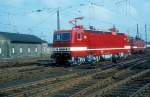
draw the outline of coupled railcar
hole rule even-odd
[[[140,39],[142,38],[136,38],[138,37],[134,38],[132,37],[130,38],[131,44],[131,52],[134,53],[144,53],[146,49],[146,46],[144,40]]]
[[[109,31],[106,32],[93,30],[85,30],[83,27],[83,26],[76,25],[75,27],[70,30],[61,30],[57,31],[54,33],[53,50],[53,54],[52,56],[55,60],[57,64],[64,64],[68,63],[71,64],[75,64],[84,62],[97,61],[101,60],[105,58],[107,59],[110,58],[115,59],[118,57],[127,57],[131,52],[130,40],[128,35],[121,33],[117,33],[117,30],[114,28]]]

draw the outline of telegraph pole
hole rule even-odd
[[[147,25],[145,23],[145,43],[147,47]]]
[[[126,6],[126,15],[128,15],[128,0],[125,0]]]
[[[139,38],[139,25],[137,23],[137,38]]]
[[[60,11],[58,7],[57,14],[57,30],[60,30]]]

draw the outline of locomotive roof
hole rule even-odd
[[[88,32],[99,33],[112,34],[112,32],[104,31],[91,30],[85,30],[83,31]],[[116,33],[119,35],[126,35],[123,33]]]
[[[88,32],[92,33],[90,32],[95,33],[102,33],[107,34],[111,34],[113,33],[108,31],[104,31],[92,30],[84,30],[84,32]],[[54,31],[59,33],[60,31],[60,33],[63,32],[61,33],[66,32],[71,32],[73,30],[61,30],[57,31]],[[126,35],[123,33],[117,33],[117,35]]]

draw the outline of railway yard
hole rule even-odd
[[[71,2],[68,0],[0,0],[0,74],[0,97],[150,97],[150,25],[148,9],[150,9],[150,0],[72,0]]]
[[[146,53],[144,54],[138,54],[130,56],[127,60],[121,60],[117,63],[113,63],[109,61],[90,63],[92,64],[83,64],[78,66],[68,67],[61,67],[49,66],[35,63],[28,65],[24,65],[9,67],[1,67],[0,72],[0,97],[150,97],[150,64],[149,66],[150,60],[150,53]]]

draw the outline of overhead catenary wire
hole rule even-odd
[[[54,9],[48,12],[47,17],[42,20],[34,25],[28,28],[28,29],[32,29],[36,27],[37,27],[42,24],[46,21],[47,21],[48,18],[53,15],[57,12],[57,8]]]
[[[90,20],[94,21],[92,22],[99,21],[102,23],[111,25],[111,26],[115,24],[116,26],[117,24],[110,22],[102,20],[98,20],[94,19],[93,15],[94,17],[94,14],[92,14],[93,19],[92,17],[92,19],[86,16],[83,17],[85,17],[89,20]],[[94,6],[101,7],[104,5],[100,4],[96,4],[92,2],[88,2],[88,5],[83,5],[82,4],[82,8],[83,6],[87,6],[91,5],[90,6],[92,5],[91,9],[92,8],[93,9],[92,12],[94,12],[95,11]],[[61,15],[68,17],[71,16],[69,17],[73,16],[69,14],[75,13],[71,11],[69,12],[67,11],[67,13]],[[119,27],[120,25],[124,27],[126,26],[122,24],[118,24]],[[72,6],[71,10],[73,8]],[[81,13],[83,12],[81,11],[80,11]],[[68,10],[70,9],[66,9]],[[76,15],[78,15],[77,13]],[[77,10],[78,10],[78,9],[77,8]],[[91,16],[91,13],[90,14]],[[116,12],[116,14],[117,14],[117,13]]]
[[[63,8],[59,7],[60,12],[62,12],[75,7],[82,6],[85,4],[80,4],[78,5],[77,5],[73,7],[74,6],[70,6]],[[50,15],[48,15],[48,17],[47,17],[43,20],[36,25],[32,26],[31,28],[32,28],[38,25],[39,24],[44,23],[42,22],[48,19],[46,18],[49,18]],[[50,14],[53,15],[56,13],[57,13],[58,9],[59,8],[54,8],[54,13]],[[42,12],[46,10],[38,9],[37,12]],[[47,12],[50,13],[52,12]],[[49,9],[50,9],[50,8],[49,7]],[[33,12],[34,12],[34,11],[33,10]]]
[[[95,6],[100,7],[104,6],[103,5],[103,2],[93,1],[87,1],[79,4],[75,4],[70,6],[64,7],[60,7],[60,11],[61,15],[66,16],[68,20],[69,19],[76,16],[83,15],[83,10],[81,10],[81,7],[90,6],[91,6],[91,11],[89,15],[91,15],[91,19],[90,19],[86,16],[84,16],[87,20],[91,20],[91,23],[96,24],[96,22],[100,21],[101,23],[109,25],[114,25],[114,24],[120,27],[125,27],[127,29],[131,29],[130,27],[131,25],[128,26],[128,25],[121,24],[115,23],[105,20],[97,20],[96,15],[95,17],[95,13],[96,11]],[[47,23],[48,18],[50,20],[49,18],[55,14],[56,14],[57,8],[48,8],[44,7],[46,8],[38,8],[31,10],[20,9],[23,11],[19,12],[14,12],[16,13],[11,12],[9,13],[13,16],[18,15],[18,16],[20,15],[25,16],[29,14],[34,14],[34,13],[38,15],[41,14],[45,13],[49,15],[44,16],[44,18],[38,22],[27,28],[27,30],[33,33],[34,31],[35,30],[39,28],[39,26],[45,23]],[[144,22],[141,19],[139,20],[139,18],[132,16],[131,11],[129,10],[131,6],[130,7],[131,3],[130,1],[128,7],[128,10],[125,11],[128,11],[128,16],[132,18],[134,22],[138,20],[139,22],[141,21]],[[113,2],[119,1],[121,1],[117,3],[117,5],[121,5],[123,4],[122,2],[128,1],[126,0],[116,0]],[[116,17],[120,17],[122,13],[121,14],[117,14],[119,13],[115,11],[117,10],[112,10],[111,8],[111,12],[112,11],[118,16]],[[56,9],[54,12],[50,12],[55,9]],[[0,13],[0,15],[3,15],[3,13]],[[4,13],[4,14],[8,14],[6,13],[8,12]],[[10,24],[13,25],[13,23]],[[131,0],[127,0],[129,1]],[[73,12],[73,16],[72,14]]]
[[[14,22],[12,22],[13,17],[12,19],[13,15],[14,17],[19,16],[23,16],[28,15],[34,13],[40,13],[44,12],[47,13],[51,11],[53,9],[51,8],[43,8],[39,10],[37,9],[35,9],[31,11],[32,10],[28,11],[24,11],[26,10],[24,8],[20,8],[12,7],[12,9],[11,10],[15,9],[20,10],[22,10],[20,12],[16,12],[12,11],[8,10],[5,10],[0,13],[0,16],[6,16],[7,14],[8,19],[8,23],[3,23],[1,22],[0,24],[6,27],[7,29],[7,27],[12,28],[12,31],[10,32],[18,32],[16,33],[20,32],[18,30],[17,24],[16,26]],[[33,30],[29,29],[27,30],[31,32]]]
[[[60,12],[62,12],[66,10],[71,9],[75,7],[83,6],[85,4],[79,4],[77,5],[73,7],[74,6],[70,6],[63,8],[59,7]],[[28,27],[29,31],[33,31],[30,29],[32,29],[42,24],[42,22],[43,24],[45,20],[46,22],[47,18],[49,18],[50,15],[47,17],[46,18],[35,25],[29,28]],[[58,9],[59,8],[54,8],[56,9],[54,13],[50,14],[53,15],[56,13],[57,13]],[[41,12],[45,10],[38,9],[40,10],[37,10],[37,12]]]
[[[78,6],[86,6],[86,3],[81,3],[81,4],[73,6],[65,7],[67,8],[62,8],[61,12],[62,11],[66,11],[65,10],[71,9]],[[89,4],[93,6],[93,5],[96,6],[102,6],[102,4],[97,4],[99,3],[95,2],[88,1],[87,4]],[[37,12],[39,13],[40,11],[40,13],[46,10],[52,9],[50,8],[47,9],[45,8],[41,9],[39,9],[32,11],[32,13]],[[93,9],[94,11],[94,7],[92,7]],[[41,22],[40,21],[40,23],[41,23]],[[31,28],[32,28],[32,27],[31,26]]]

